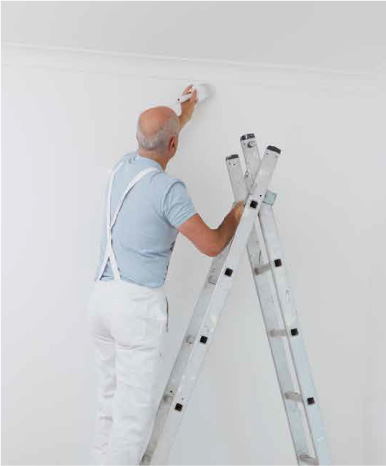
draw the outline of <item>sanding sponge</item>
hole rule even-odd
[[[200,83],[196,85],[193,85],[193,90],[195,89],[197,92],[197,102],[201,102],[207,99],[211,94],[209,85],[204,83]],[[188,101],[191,97],[191,93],[189,93],[178,98],[178,103],[182,103]]]

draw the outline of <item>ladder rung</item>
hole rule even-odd
[[[270,262],[260,265],[259,266],[254,268],[254,271],[255,275],[259,275],[268,271],[272,269],[270,268],[277,267],[281,267],[282,265],[282,260],[280,259],[275,259],[272,264]]]
[[[270,270],[271,270],[271,265],[270,263],[266,263],[266,264],[259,265],[259,266],[254,268],[254,271],[255,275],[259,275],[264,273]]]
[[[290,391],[285,393],[285,398],[289,400],[303,403],[303,400],[301,394],[296,392],[295,392]]]
[[[284,329],[273,329],[268,332],[268,334],[272,337],[283,337],[287,336],[287,331]],[[299,329],[297,328],[291,328],[288,333],[288,335],[294,337],[299,335]]]
[[[285,329],[274,329],[269,331],[269,335],[272,337],[283,337],[287,336],[287,333]]]
[[[298,459],[304,463],[312,465],[319,465],[319,463],[317,459],[306,454],[300,454]]]
[[[300,393],[289,391],[284,394],[286,399],[294,401],[303,403],[304,402],[303,398]],[[316,402],[314,397],[307,397],[306,399],[306,403],[308,406],[315,405]]]

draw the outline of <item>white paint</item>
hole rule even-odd
[[[185,2],[2,2],[2,41],[52,47],[62,47],[162,56],[250,63],[261,63],[278,66],[322,69],[351,73],[367,73],[375,71],[386,59],[386,32],[384,26],[386,6],[383,2]]]
[[[181,137],[179,152],[169,170],[186,182],[198,211],[211,226],[217,226],[233,203],[224,157],[240,150],[239,135],[255,131],[261,148],[270,143],[284,150],[271,187],[279,193],[275,209],[306,343],[336,464],[380,464],[385,461],[385,377],[383,363],[385,322],[382,268],[385,232],[385,154],[383,136],[385,91],[382,80],[325,74],[165,60],[132,59],[106,55],[49,52],[8,47],[3,52],[3,316],[3,462],[7,464],[88,464],[87,449],[92,433],[95,404],[92,346],[86,335],[85,307],[90,281],[95,272],[102,211],[102,191],[112,164],[126,151],[135,147],[135,122],[140,111],[151,105],[172,102],[189,81],[201,81],[213,83],[217,93],[199,109]],[[295,462],[247,259],[245,255],[229,300],[171,456],[171,464],[289,464]],[[200,254],[181,236],[176,243],[167,283],[171,318],[165,382],[211,260]]]

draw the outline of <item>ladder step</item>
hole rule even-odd
[[[259,265],[259,266],[254,268],[254,271],[255,275],[259,275],[271,270],[271,265],[270,263],[266,263],[266,264]]]
[[[319,463],[317,459],[306,454],[300,454],[298,459],[304,463],[312,465],[319,465]]]
[[[287,331],[284,329],[273,329],[268,332],[270,337],[283,337],[287,336]]]
[[[284,329],[273,329],[268,332],[268,334],[272,337],[283,337],[287,336],[287,331]],[[289,332],[290,336],[294,337],[299,335],[299,329],[297,328],[293,328],[289,330]]]
[[[259,266],[254,268],[254,273],[257,275],[259,275],[268,271],[274,266],[275,267],[280,267],[282,266],[282,262],[281,259],[275,259],[272,265],[270,262],[260,265]]]
[[[289,391],[284,394],[286,399],[294,401],[303,403],[303,399],[300,393]],[[313,405],[316,403],[314,397],[307,397],[306,400],[306,404],[309,406]]]
[[[285,393],[285,398],[292,401],[301,402],[302,404],[303,400],[302,397],[300,393],[290,391]]]

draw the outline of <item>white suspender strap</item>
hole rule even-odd
[[[155,167],[150,167],[139,172],[128,185],[118,204],[112,219],[111,216],[111,196],[113,181],[116,173],[121,164],[118,164],[111,176],[108,191],[106,207],[106,249],[104,258],[100,272],[97,280],[100,280],[107,264],[108,260],[110,260],[111,267],[113,272],[114,280],[120,281],[121,279],[115,255],[112,246],[112,239],[111,237],[112,229],[115,223],[119,212],[128,193],[142,177],[151,172],[156,171],[160,171]]]
[[[109,184],[106,201],[106,223],[105,221],[106,229],[106,242],[104,258],[101,267],[97,280],[99,281],[101,278],[108,262],[112,248],[111,245],[110,220],[111,204],[111,196],[112,186],[116,171],[118,170],[122,163],[121,161],[115,168],[111,174]]]

